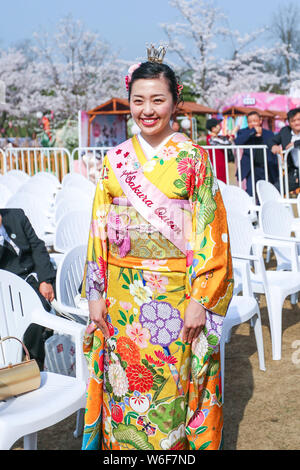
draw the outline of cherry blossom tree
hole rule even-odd
[[[8,113],[19,123],[31,121],[37,122],[36,116],[37,112],[54,116],[53,124],[60,126],[68,119],[77,119],[78,111],[91,109],[114,96],[121,96],[125,93],[125,89],[122,85],[124,81],[124,67],[110,48],[97,34],[86,30],[82,23],[69,17],[60,20],[55,34],[36,33],[33,40],[19,44],[14,49],[0,50],[0,78],[6,85],[6,102],[10,109]]]
[[[122,73],[116,55],[112,53],[109,46],[99,38],[97,34],[85,29],[81,22],[70,17],[61,20],[58,25],[57,32],[53,36],[46,33],[40,34],[35,34],[35,45],[34,50],[38,58],[36,65],[36,73],[46,81],[43,96],[44,108],[52,109],[59,118],[63,119],[77,117],[77,111],[90,109],[115,95],[120,96],[120,89]]]
[[[202,102],[211,106],[220,106],[228,96],[241,91],[259,91],[261,87],[270,88],[280,80],[277,74],[266,72],[264,64],[271,59],[274,50],[269,47],[256,46],[256,40],[263,34],[264,29],[242,35],[239,31],[234,31],[230,28],[228,20],[220,8],[215,7],[212,1],[198,0],[170,0],[170,4],[179,10],[183,21],[173,24],[163,24],[162,26],[167,36],[170,50],[176,53],[180,59],[184,73],[185,81],[193,90],[197,98]],[[220,57],[218,50],[221,41],[228,44],[228,57]]]

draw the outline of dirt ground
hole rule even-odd
[[[260,371],[258,364],[258,358],[254,333],[249,323],[242,324],[233,331],[231,340],[226,346],[225,391],[224,416],[224,450],[295,450],[300,449],[300,434],[299,429],[300,415],[300,304],[293,307],[288,299],[284,302],[283,317],[282,358],[279,362],[272,360],[271,344],[267,311],[264,296],[261,296],[260,305],[262,320],[266,367],[266,371]],[[74,439],[73,435],[76,419],[76,414],[49,428],[39,432],[38,437],[38,450],[81,450],[81,438]],[[20,439],[12,449],[22,449],[24,443]],[[295,343],[298,339],[299,343],[295,349]]]

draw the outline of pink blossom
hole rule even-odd
[[[126,332],[130,339],[135,342],[138,347],[143,348],[147,348],[148,346],[148,341],[150,338],[150,334],[148,329],[144,328],[143,328],[141,324],[134,321],[131,325],[127,324],[126,328]]]
[[[158,157],[161,158],[166,161],[170,160],[172,158],[176,157],[178,152],[176,148],[177,147],[171,146],[167,147],[165,147],[159,152]]]
[[[132,304],[128,302],[123,302],[121,301],[119,302],[121,307],[125,310],[128,311],[132,308]]]
[[[168,278],[164,276],[160,276],[160,274],[155,272],[144,272],[144,279],[147,281],[146,284],[153,291],[157,290],[156,291],[160,293],[162,293],[166,292],[166,286],[168,283]]]
[[[165,260],[153,260],[150,259],[142,261],[142,265],[149,268],[149,269],[154,268],[158,269],[161,266],[165,265],[167,261]]]

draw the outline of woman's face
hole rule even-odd
[[[130,100],[130,106],[132,117],[141,130],[142,135],[147,138],[153,137],[157,138],[161,135],[162,138],[170,132],[170,119],[176,108],[176,104],[174,104],[167,80],[163,77],[159,78],[147,79],[137,79],[132,85]]]

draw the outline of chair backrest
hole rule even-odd
[[[263,180],[259,180],[256,184],[256,188],[258,197],[260,204],[261,205],[266,202],[271,200],[276,201],[283,199],[280,193],[273,184],[267,181]]]
[[[30,180],[23,185],[16,194],[20,193],[26,193],[31,196],[32,195],[37,198],[40,204],[43,208],[43,212],[48,215],[51,209],[54,204],[55,196],[56,189],[54,184],[49,180],[43,180],[30,178]]]
[[[72,185],[68,185],[64,187],[57,193],[55,200],[55,205],[59,203],[62,200],[72,199],[73,200],[78,201],[78,203],[83,200],[91,201],[93,199],[93,195],[89,194],[88,194],[79,188]]]
[[[45,233],[45,229],[49,223],[46,215],[44,206],[39,199],[35,195],[25,192],[20,191],[13,195],[7,202],[5,208],[20,208],[24,210],[25,214],[28,218],[36,234],[39,238],[43,238]]]
[[[225,183],[221,180],[217,179],[217,183],[221,192],[223,191],[223,189],[228,185]]]
[[[44,308],[37,294],[29,284],[18,276],[5,270],[0,270],[0,337],[3,338],[7,336],[14,336],[22,340],[24,334],[31,321],[31,313],[37,308]],[[0,344],[0,366],[9,362],[15,363],[21,360],[22,348],[20,344],[15,340],[8,340]]]
[[[54,243],[54,247],[55,251],[59,252],[64,253],[70,249],[80,244],[87,244],[88,240],[89,231],[91,222],[91,212],[87,210],[78,210],[70,212],[64,216],[59,220],[55,230]]]
[[[285,237],[289,237],[291,234],[291,226],[293,221],[293,217],[289,209],[283,204],[275,200],[270,200],[263,203],[261,209],[259,216],[260,222],[260,226],[264,233],[266,234]]]
[[[32,177],[19,189],[22,191],[26,191],[35,194],[43,196],[43,195],[47,197],[47,198],[51,198],[53,199],[56,192],[56,187],[52,180],[41,177],[41,178],[36,177]]]
[[[13,175],[7,173],[3,175],[1,179],[1,184],[5,185],[13,194],[17,192],[19,189],[24,183],[23,181],[22,181],[17,177]]]
[[[23,183],[24,183],[30,179],[30,177],[26,172],[22,170],[12,169],[7,172],[7,175],[11,175],[17,178]]]
[[[79,173],[69,173],[65,175],[62,181],[62,186],[64,187],[70,184],[75,185],[79,185],[82,183],[83,185],[85,181],[89,181],[86,177]]]
[[[54,192],[57,192],[58,189],[61,188],[61,184],[59,180],[56,176],[51,173],[45,172],[38,172],[31,177],[31,181],[39,181],[43,183],[51,186],[54,190]]]
[[[77,173],[68,173],[64,178],[62,182],[62,185],[63,189],[76,188],[78,191],[78,189],[83,192],[87,195],[93,197],[95,193],[96,185],[92,182],[82,175]]]
[[[232,254],[243,255],[247,255],[251,254],[252,241],[255,234],[255,230],[250,220],[247,216],[236,211],[231,209],[227,210],[227,217],[228,225],[230,240],[230,245]]]
[[[87,243],[85,244],[79,245],[66,252],[57,270],[56,285],[57,300],[61,303],[68,306],[75,307],[74,299],[78,293],[78,289],[83,279],[84,269],[87,251]]]
[[[7,202],[9,199],[13,194],[9,188],[1,183],[1,178],[0,181],[0,207],[5,207]]]
[[[259,217],[260,222],[260,226],[264,234],[282,237],[291,237],[293,217],[291,209],[280,202],[271,200],[262,204],[262,206]],[[287,247],[273,247],[277,263],[277,269],[290,269],[291,263],[290,258],[291,260],[290,249]]]
[[[66,198],[67,199],[60,200],[55,206],[54,219],[54,223],[57,224],[60,219],[65,215],[72,211],[80,209],[81,210],[86,210],[90,212],[90,214],[92,214],[92,210],[93,200],[89,200],[85,198],[83,198],[79,201],[74,199],[70,199]]]
[[[226,186],[222,191],[222,197],[226,210],[231,210],[242,213],[242,214],[247,215],[250,211],[253,205],[252,198],[242,189],[237,186],[230,185],[226,185]]]

